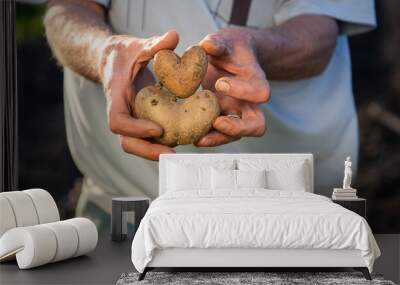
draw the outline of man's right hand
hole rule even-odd
[[[124,151],[151,160],[158,160],[160,153],[174,153],[174,149],[158,144],[151,142],[151,138],[162,136],[163,130],[157,123],[146,120],[138,119],[134,117],[133,103],[135,98],[136,92],[139,88],[153,83],[154,79],[149,71],[145,68],[149,60],[151,60],[158,51],[164,49],[174,49],[177,45],[179,40],[177,32],[171,31],[162,36],[158,36],[147,39],[142,39],[126,36],[113,35],[106,42],[103,48],[103,52],[102,61],[100,65],[100,73],[107,100],[108,123],[111,131],[119,136],[121,145]]]

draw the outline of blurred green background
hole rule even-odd
[[[45,12],[45,5],[33,5],[17,3],[16,12],[17,21],[16,22],[16,34],[17,42],[21,44],[27,41],[30,41],[38,39],[43,38],[44,34],[44,30],[42,18]]]

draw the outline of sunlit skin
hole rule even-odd
[[[278,26],[267,29],[241,28],[227,28],[205,37],[199,43],[208,53],[210,63],[203,84],[205,88],[216,91],[222,111],[221,116],[216,119],[213,126],[214,130],[198,141],[197,146],[216,146],[228,143],[244,137],[258,137],[264,135],[267,123],[258,105],[267,102],[271,95],[268,80],[293,80],[302,79],[320,74],[328,64],[336,43],[338,28],[335,20],[326,16],[304,15],[293,18]],[[102,84],[106,93],[109,128],[120,137],[121,146],[125,152],[153,160],[158,160],[160,153],[173,153],[174,149],[163,145],[152,143],[149,138],[161,136],[163,129],[153,122],[134,118],[129,102],[134,98],[137,90],[154,82],[154,78],[146,68],[147,64],[160,49],[175,49],[179,41],[178,33],[171,31],[161,36],[144,39],[123,35],[113,35],[107,23],[103,7],[90,1],[78,0],[50,0],[44,21],[48,40],[55,56],[60,64],[89,79]]]

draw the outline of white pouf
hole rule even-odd
[[[78,248],[74,256],[74,257],[82,255],[95,249],[97,245],[98,239],[98,234],[97,229],[94,223],[88,219],[84,218],[75,218],[64,221],[74,226],[77,231],[79,240],[78,243]]]
[[[60,220],[58,209],[54,200],[48,192],[42,189],[28,189],[30,190],[4,192],[0,193],[0,237],[8,230],[17,227],[29,226],[46,223],[55,222]]]
[[[9,202],[15,216],[16,223],[17,227],[22,227],[35,225],[39,223],[38,216],[34,205],[32,200],[29,195],[21,191],[11,191],[9,192],[4,192],[0,193],[0,195],[6,198]]]
[[[10,229],[14,228],[17,226],[13,210],[8,199],[1,195],[0,196],[0,237],[7,231]]]
[[[62,260],[72,257],[75,255],[78,249],[78,234],[71,224],[64,221],[60,222],[56,222],[42,225],[52,230],[56,237],[57,243],[57,249],[56,254],[52,260],[52,262],[56,262]]]
[[[0,239],[0,261],[13,259],[14,254],[16,256],[17,262],[20,269],[26,269],[42,265],[50,262],[55,255],[57,248],[57,241],[55,235],[49,228],[43,227],[40,224],[35,226],[23,227],[17,227],[6,232]]]
[[[38,215],[39,223],[40,224],[55,222],[60,220],[59,213],[58,209],[54,200],[52,196],[46,191],[42,189],[31,189],[27,190],[22,191],[29,195],[33,202],[36,209],[37,215]]]
[[[9,260],[16,257],[18,265],[20,269],[26,269],[78,256],[85,254],[95,249],[98,239],[98,233],[94,223],[85,218],[75,218],[73,219],[26,227],[18,227],[7,231],[0,239],[0,261]]]

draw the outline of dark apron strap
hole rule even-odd
[[[252,0],[233,0],[233,4],[231,12],[230,20],[230,24],[238,25],[242,26],[246,26],[249,14],[249,12]]]

